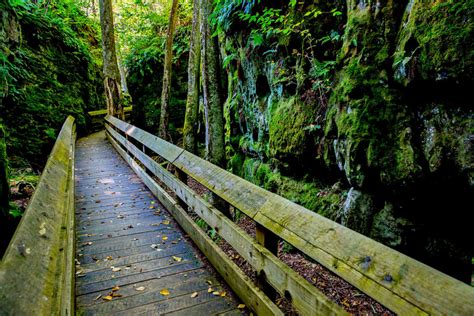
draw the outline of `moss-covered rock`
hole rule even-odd
[[[395,214],[393,205],[387,203],[382,210],[375,214],[369,236],[374,239],[379,241],[391,247],[397,248],[401,246],[405,242],[404,237],[404,233],[409,223],[406,219],[400,217]]]
[[[290,161],[294,162],[303,160],[306,155],[310,155],[311,150],[314,150],[314,144],[309,136],[309,129],[315,118],[315,107],[305,104],[294,97],[287,99],[282,99],[275,107],[271,114],[269,126],[269,142],[270,156],[283,161]]]
[[[474,3],[470,1],[431,1],[411,0],[405,11],[397,42],[397,48],[394,56],[393,65],[396,80],[405,85],[417,80],[445,81],[450,80],[472,80],[470,76],[473,72],[474,54],[473,44],[474,30],[474,21],[472,17],[474,13]]]
[[[66,117],[71,114],[75,117],[79,132],[85,131],[85,112],[95,109],[103,104],[103,85],[101,77],[101,68],[95,51],[99,45],[97,30],[91,20],[73,4],[67,4],[63,11],[47,10],[41,8],[29,9],[18,5],[14,10],[2,2],[1,6],[2,16],[2,30],[8,30],[15,26],[16,31],[10,31],[12,39],[8,44],[0,40],[2,84],[7,83],[0,91],[1,97],[0,112],[8,131],[7,139],[10,158],[18,157],[22,160],[26,159],[36,168],[41,168]],[[14,14],[18,20],[15,25],[8,23],[7,14]],[[21,37],[21,45],[19,40],[13,37]],[[18,159],[12,159],[13,163]]]

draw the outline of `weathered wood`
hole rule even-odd
[[[74,210],[73,203],[74,186],[73,182],[75,127],[73,118],[68,116],[59,134],[35,192],[25,213],[12,239],[0,265],[0,309],[2,314],[21,315],[73,315],[74,298],[72,294],[74,283],[73,259],[74,247],[71,243],[74,239],[73,230]]]
[[[103,110],[100,110],[90,111],[86,113],[91,117],[97,116],[101,116],[101,119],[107,115],[107,109],[101,109]],[[133,106],[128,106],[130,107],[124,107],[124,113],[131,112],[132,112],[133,108]]]
[[[250,183],[208,162],[131,125],[107,116],[107,121],[123,132],[142,143],[221,197],[257,222],[369,295],[397,313],[406,314],[440,313],[445,314],[474,314],[474,289],[465,284],[405,255],[304,208],[294,203]]]
[[[76,287],[78,314],[112,314],[129,313],[130,309],[162,300],[167,302],[168,298],[158,293],[164,288],[169,287],[171,293],[169,297],[184,295],[188,297],[195,291],[207,290],[207,280],[212,279],[209,272],[204,272],[204,263],[197,257],[197,253],[171,216],[121,158],[106,139],[104,133],[97,133],[78,141],[76,181],[78,195],[76,200],[77,210],[77,258],[79,262],[77,270]],[[98,295],[105,296],[117,285],[121,288],[118,293],[124,295],[107,302],[101,298],[97,299]],[[203,296],[200,302],[204,304],[209,300],[228,301],[228,298]],[[178,305],[170,305],[165,309],[170,312],[183,308]],[[95,173],[89,169],[92,164],[99,170],[108,171]],[[126,186],[114,192],[121,180]],[[141,286],[146,287],[142,292],[135,289]],[[99,187],[95,185],[96,181],[101,182]],[[101,156],[108,157],[102,161]],[[234,306],[238,303],[231,300]],[[108,167],[102,168],[105,163]],[[117,268],[114,272],[112,267]]]
[[[110,127],[106,126],[107,130],[117,142],[125,147],[147,168],[171,189],[211,226],[215,228],[224,239],[238,251],[240,255],[252,265],[261,275],[265,275],[267,280],[283,296],[288,293],[292,298],[294,305],[302,315],[311,315],[315,313],[326,314],[343,314],[343,310],[334,303],[329,300],[326,296],[282,262],[278,258],[262,245],[265,241],[261,239],[262,244],[258,243],[222,213],[198,196],[188,187],[155,161],[150,158]],[[276,254],[277,238],[266,242]],[[129,162],[133,163],[130,157],[126,157]],[[119,147],[123,152],[125,156],[125,151]]]
[[[175,201],[130,157],[126,153],[114,139],[108,134],[110,141],[117,150],[161,202],[169,210],[180,225],[185,230],[208,259],[236,293],[247,305],[259,314],[264,315],[282,315],[282,313],[274,303],[270,301],[266,295],[253,285],[252,281],[239,269],[234,262],[230,260],[227,256],[199,227]]]
[[[197,269],[192,271],[188,271],[171,275],[165,276],[159,279],[153,279],[131,284],[121,286],[119,293],[124,296],[110,302],[105,302],[102,300],[95,300],[98,294],[94,293],[83,295],[78,297],[78,305],[84,309],[85,313],[104,314],[110,314],[118,312],[122,310],[126,310],[166,300],[175,297],[185,295],[190,296],[192,292],[207,290],[209,286],[205,279],[217,285],[216,290],[220,289],[219,282],[204,269]],[[170,295],[166,297],[160,294],[160,290],[165,288],[170,291]],[[141,293],[135,289],[142,286],[146,289]]]
[[[260,224],[256,223],[256,241],[261,245],[267,249],[276,256],[278,256],[278,242],[279,240],[277,236]],[[269,283],[267,275],[262,270],[257,272],[257,284],[268,296],[272,298],[276,298],[276,292]],[[285,295],[285,292],[282,293]]]

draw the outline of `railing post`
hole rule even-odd
[[[260,224],[256,222],[256,241],[267,249],[276,256],[278,256],[278,243],[279,239],[277,235],[276,235],[266,228]],[[274,288],[267,282],[266,277],[262,271],[257,271],[257,277],[256,275],[257,283],[258,287],[262,289],[267,296],[271,299],[275,299],[277,294]]]
[[[177,168],[175,168],[175,173],[176,177],[186,185],[187,185],[188,177],[186,173],[181,170]],[[187,211],[188,210],[188,206],[186,202],[187,201],[182,200],[181,198],[177,197],[178,201],[178,203],[183,209]]]

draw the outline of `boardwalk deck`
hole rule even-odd
[[[209,282],[214,291],[222,292],[222,287],[198,256],[197,251],[186,238],[171,216],[151,194],[141,181],[115,151],[102,132],[77,141],[76,160],[76,255],[77,260],[76,277],[76,305],[78,314],[108,314],[125,315],[148,314],[198,315],[205,314],[241,314],[236,308],[237,304],[229,295],[222,297],[209,292]],[[116,295],[109,301],[104,299],[112,292]],[[163,295],[159,292],[165,289],[169,291],[169,295]],[[196,291],[198,296],[191,297]],[[118,285],[118,290],[112,291]]]

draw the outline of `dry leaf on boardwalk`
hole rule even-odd
[[[137,287],[136,290],[139,291],[144,291],[145,289],[145,287],[141,286],[139,287]]]
[[[106,297],[105,295],[102,299],[107,301],[111,301],[113,299],[112,296],[108,295]]]
[[[243,309],[247,306],[244,304],[240,304],[236,307],[239,309]]]
[[[160,291],[160,294],[164,296],[168,296],[170,293],[168,289],[164,289]]]
[[[174,256],[172,256],[173,260],[175,260],[177,262],[181,262],[182,260],[182,258]]]
[[[198,292],[195,292],[191,294],[191,298],[196,298],[198,296]]]

